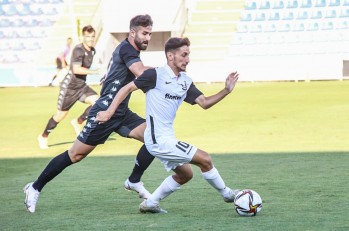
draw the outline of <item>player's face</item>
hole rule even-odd
[[[182,71],[186,71],[186,68],[190,61],[189,57],[190,51],[189,47],[187,46],[183,46],[179,48],[175,51],[175,52],[173,56],[173,61],[172,59],[173,67],[175,67],[178,71],[178,72]]]
[[[94,46],[95,40],[95,32],[90,33],[86,31],[85,31],[83,35],[83,44],[88,47],[91,48]]]
[[[134,32],[134,41],[136,45],[139,50],[146,50],[148,46],[148,44],[151,38],[152,32],[152,26],[144,27],[139,26]]]

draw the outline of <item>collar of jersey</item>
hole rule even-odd
[[[177,77],[171,68],[170,68],[168,64],[167,63],[164,67],[166,71],[167,71],[170,76],[171,79],[176,78],[177,80],[178,77],[178,75]],[[183,75],[180,73],[179,77],[180,77]]]

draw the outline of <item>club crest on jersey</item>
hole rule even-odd
[[[182,86],[182,90],[187,90],[187,85],[185,80],[184,83],[185,84],[177,83],[177,84]]]

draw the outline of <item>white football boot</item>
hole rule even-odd
[[[48,137],[44,137],[40,134],[37,139],[38,139],[39,145],[40,148],[42,149],[46,149],[50,148],[48,146]]]
[[[30,213],[34,213],[36,208],[36,204],[40,195],[40,192],[36,190],[32,187],[33,182],[29,183],[23,188],[23,190],[26,195],[24,203],[26,207],[26,208]]]
[[[80,133],[83,127],[83,125],[78,123],[77,119],[72,119],[71,122],[71,124],[73,127],[77,136],[79,136]]]
[[[228,194],[224,196],[223,195],[223,200],[228,203],[230,203],[234,202],[236,195],[241,191],[238,189],[234,189],[236,190],[230,189]]]
[[[143,182],[133,183],[131,183],[127,178],[125,182],[124,181],[124,186],[125,190],[132,191],[134,191],[138,193],[140,198],[147,199],[151,195],[147,189],[143,186]]]
[[[148,207],[146,203],[146,200],[145,200],[140,204],[139,209],[141,213],[148,213],[146,212],[152,213],[156,213],[165,214],[168,212],[165,210],[160,208],[160,206],[158,205],[152,207]]]

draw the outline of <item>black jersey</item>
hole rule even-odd
[[[103,86],[101,90],[100,97],[97,101],[96,104],[104,110],[105,110],[109,107],[118,91],[125,85],[131,82],[135,79],[135,75],[128,69],[133,63],[141,61],[140,56],[140,51],[138,51],[129,43],[128,39],[126,39],[120,43],[113,52],[111,60],[108,67],[108,71]],[[128,109],[128,105],[131,94],[129,94],[126,98],[120,105],[116,111],[114,115],[124,115]]]
[[[78,89],[85,85],[87,75],[84,75],[74,74],[73,69],[73,65],[79,65],[86,68],[90,68],[92,64],[94,55],[95,55],[95,48],[92,47],[90,51],[89,51],[84,47],[82,43],[75,46],[72,52],[71,60],[70,65],[70,71],[71,77],[68,84],[67,88],[70,89]]]

